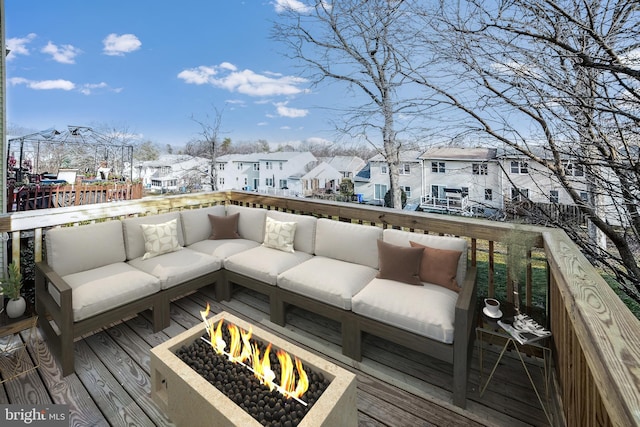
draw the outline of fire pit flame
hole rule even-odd
[[[295,356],[293,362],[289,353],[279,349],[276,354],[281,368],[280,384],[274,382],[276,375],[271,368],[269,359],[272,346],[269,342],[261,358],[260,351],[257,345],[251,344],[252,330],[245,331],[232,324],[226,325],[230,337],[229,352],[225,351],[227,344],[223,337],[222,330],[223,318],[218,322],[217,326],[209,322],[208,317],[211,308],[207,302],[206,310],[200,312],[205,324],[205,328],[210,340],[202,338],[205,342],[209,343],[216,353],[224,355],[232,362],[240,364],[251,370],[256,377],[271,390],[276,389],[286,397],[294,399],[305,406],[308,404],[300,399],[309,388],[309,381],[301,361]],[[298,380],[296,384],[295,370],[298,374]]]

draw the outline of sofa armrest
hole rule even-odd
[[[59,325],[65,324],[69,325],[73,323],[72,289],[67,282],[63,279],[45,262],[36,262],[36,292],[37,310],[39,315],[47,314]],[[52,286],[59,295],[59,302],[54,299],[50,292]],[[42,309],[46,313],[39,313]]]
[[[460,340],[468,342],[475,326],[475,321],[477,301],[477,271],[476,267],[468,267],[466,277],[456,302],[454,326],[454,342]]]
[[[477,271],[476,267],[468,267],[466,277],[456,303],[454,325],[454,349],[453,353],[454,375],[453,400],[455,405],[464,408],[466,404],[466,391],[469,365],[473,347],[473,333],[475,329],[477,298]]]

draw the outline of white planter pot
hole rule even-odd
[[[26,308],[26,303],[25,298],[21,297],[17,299],[10,299],[7,303],[6,310],[8,317],[13,318],[21,317],[24,313]]]

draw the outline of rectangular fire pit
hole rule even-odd
[[[151,350],[151,391],[152,399],[177,426],[260,426],[259,422],[228,398],[214,386],[176,356],[176,351],[184,345],[189,345],[206,333],[203,325],[197,325]],[[209,319],[211,323],[217,323],[220,319],[246,330],[252,329],[254,339],[272,343],[274,347],[282,349],[301,360],[304,366],[324,375],[331,383],[311,408],[298,426],[304,427],[319,426],[357,426],[356,389],[355,375],[268,332],[227,313],[223,312]]]

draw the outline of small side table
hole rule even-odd
[[[497,319],[490,319],[481,312],[478,326],[476,329],[476,338],[478,343],[478,347],[480,368],[480,395],[481,397],[484,393],[507,350],[512,346],[518,356],[531,385],[536,395],[544,413],[551,426],[553,425],[550,413],[548,409],[549,403],[549,393],[551,378],[551,372],[550,365],[552,356],[550,347],[547,344],[550,337],[532,343],[524,344],[519,343],[497,323]],[[544,383],[545,403],[534,382],[526,362],[523,358],[522,353],[527,348],[538,352],[542,354],[545,385]],[[492,344],[504,345],[486,381],[483,386],[483,352],[484,348],[483,339]]]
[[[0,315],[0,357],[3,363],[0,367],[1,376],[0,385],[30,371],[37,369],[40,364],[40,349],[41,341],[38,335],[37,324],[38,317],[34,316],[15,319],[9,319],[4,311]],[[32,365],[30,360],[27,361],[28,356],[27,347],[31,343],[35,353],[36,359]],[[23,342],[19,335],[22,330],[28,330],[27,339]]]

